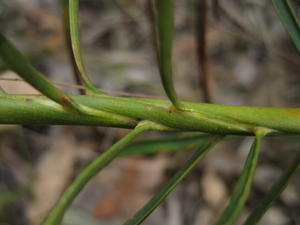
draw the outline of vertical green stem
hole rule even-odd
[[[171,101],[174,106],[178,109],[180,109],[179,104],[176,93],[173,83],[172,76],[172,53],[173,37],[174,15],[174,0],[155,0],[155,27],[157,43],[157,55],[160,74],[163,86],[168,97]]]
[[[84,85],[87,89],[89,91],[92,93],[97,94],[104,94],[104,93],[100,91],[93,85],[88,76],[85,68],[83,63],[82,56],[80,48],[79,31],[79,24],[78,20],[79,8],[79,1],[77,0],[69,0],[69,25],[71,42],[73,53],[78,70]]]
[[[229,204],[225,210],[222,215],[216,223],[216,225],[231,225],[235,224],[237,219],[240,214],[249,195],[251,186],[253,179],[261,147],[261,143],[262,139],[268,132],[263,129],[258,129],[255,133],[256,137],[252,145],[244,166],[242,173],[239,179],[236,187],[234,191]]]
[[[82,85],[82,80],[78,69],[76,63],[75,58],[73,54],[72,46],[71,41],[70,28],[69,23],[70,25],[69,18],[69,0],[60,0],[60,4],[63,22],[63,26],[64,30],[66,47],[67,47],[67,51],[69,58],[71,62],[71,67],[73,72],[73,76],[75,80],[78,85]],[[84,95],[86,93],[84,89],[79,89],[79,93]]]
[[[42,224],[43,225],[57,225],[61,221],[63,216],[65,212],[79,193],[93,176],[94,176],[98,173],[106,166],[115,158],[116,158],[122,149],[126,146],[138,135],[143,132],[147,130],[159,130],[164,128],[151,122],[145,121],[136,126],[136,128],[130,132],[125,136],[113,145],[106,151],[101,155],[89,164],[79,175],[67,189],[63,194],[57,204],[56,204]]]

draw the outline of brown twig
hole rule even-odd
[[[196,8],[196,30],[195,30],[197,42],[197,50],[198,62],[200,73],[200,85],[202,89],[204,98],[204,101],[208,103],[212,102],[211,91],[211,79],[210,74],[208,69],[207,44],[206,36],[207,26],[207,0],[197,0],[195,10]]]

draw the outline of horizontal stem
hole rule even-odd
[[[131,128],[135,127],[140,120],[149,120],[176,130],[185,131],[197,131],[218,134],[232,134],[253,135],[254,130],[258,127],[264,127],[272,130],[272,133],[300,134],[300,108],[294,108],[256,107],[248,106],[232,106],[187,102],[182,102],[182,106],[187,110],[181,111],[173,111],[169,101],[165,100],[146,98],[136,98],[105,96],[85,96],[75,95],[69,96],[77,103],[96,110],[101,110],[105,112],[102,116],[84,115],[65,111],[60,105],[42,96],[32,95],[7,95],[5,96],[0,96],[0,124],[45,124],[56,125],[60,124],[69,125],[88,125]],[[126,117],[124,120],[115,119],[114,115]]]

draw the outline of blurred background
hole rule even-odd
[[[207,22],[205,43],[207,59],[205,64],[212,102],[221,104],[287,107],[299,107],[300,93],[300,57],[279,20],[269,0],[229,0],[209,1],[206,9],[196,0],[176,0],[174,43],[174,80],[177,92],[181,99],[192,101],[204,101],[203,88],[203,75],[199,66],[199,47],[201,39],[195,35],[202,29],[201,20],[205,12]],[[67,186],[83,167],[126,133],[126,129],[76,126],[28,126],[0,125],[0,225],[38,225]],[[157,69],[148,0],[80,0],[80,20],[82,53],[89,75],[96,86],[115,95],[127,93],[143,95],[165,97]],[[191,153],[191,150],[119,158],[91,181],[80,194],[65,217],[64,225],[119,225],[132,215],[176,172]],[[240,173],[253,138],[244,138],[217,145],[200,164],[175,190],[167,199],[143,224],[156,225],[210,225],[225,207]],[[68,51],[59,0],[0,0],[0,28],[13,43],[28,56],[36,67],[68,93],[78,94],[80,90],[77,85]],[[268,138],[264,142],[251,194],[242,217],[241,222],[259,201],[289,163],[300,146],[300,137]],[[300,225],[300,180],[299,172],[286,190],[267,213],[260,224],[267,225]],[[0,61],[0,84],[8,93],[37,93],[30,86],[23,82]],[[173,134],[150,132],[137,139],[141,139]]]

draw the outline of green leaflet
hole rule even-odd
[[[206,139],[207,139],[209,135],[205,134],[196,134],[192,135],[187,135],[167,137],[153,138],[140,141],[134,142],[123,149],[123,150],[119,156],[128,156],[136,154],[148,154],[162,152],[191,149],[192,148],[201,146]]]
[[[293,8],[292,3],[287,0],[272,0],[274,6],[281,20],[288,32],[294,43],[299,51],[300,51],[300,31],[299,20]]]
[[[167,183],[145,206],[141,209],[130,219],[122,225],[137,225],[142,223],[160,204],[177,185],[181,181],[186,177],[189,173],[208,152],[216,143],[224,138],[221,136],[210,136],[196,152],[192,156],[183,166]]]
[[[261,218],[265,213],[271,206],[272,204],[279,196],[284,190],[287,186],[293,177],[296,173],[300,166],[300,151],[298,151],[293,161],[288,168],[285,169],[285,170],[279,179],[275,182],[271,188],[264,197],[262,201],[258,204],[248,217],[244,224],[245,225],[253,225],[258,223]]]
[[[136,128],[131,131],[125,136],[113,145],[106,151],[93,161],[84,169],[67,189],[63,194],[59,201],[56,204],[42,224],[43,225],[57,225],[61,221],[64,214],[75,198],[80,192],[92,177],[98,173],[105,167],[114,159],[115,159],[123,148],[129,143],[138,135],[143,132],[149,130],[163,130],[166,128],[161,126],[154,123],[147,121],[139,123]]]
[[[85,68],[83,63],[81,51],[80,49],[79,32],[78,14],[79,10],[79,0],[69,0],[69,26],[70,32],[71,42],[73,53],[78,70],[84,85],[87,89],[89,91],[92,93],[97,94],[105,94],[99,90],[93,85],[88,76]]]
[[[157,53],[158,63],[160,75],[164,89],[168,97],[171,101],[174,106],[178,109],[180,109],[179,101],[178,101],[172,78],[172,53],[173,37],[174,15],[174,4],[173,0],[154,0],[154,7],[155,27],[157,47]]]
[[[215,224],[218,225],[233,225],[236,221],[241,212],[248,197],[254,175],[261,146],[261,140],[265,134],[260,132],[256,134],[256,137],[252,145],[244,166],[242,173],[239,179],[236,187],[234,191],[229,204],[219,219]]]

